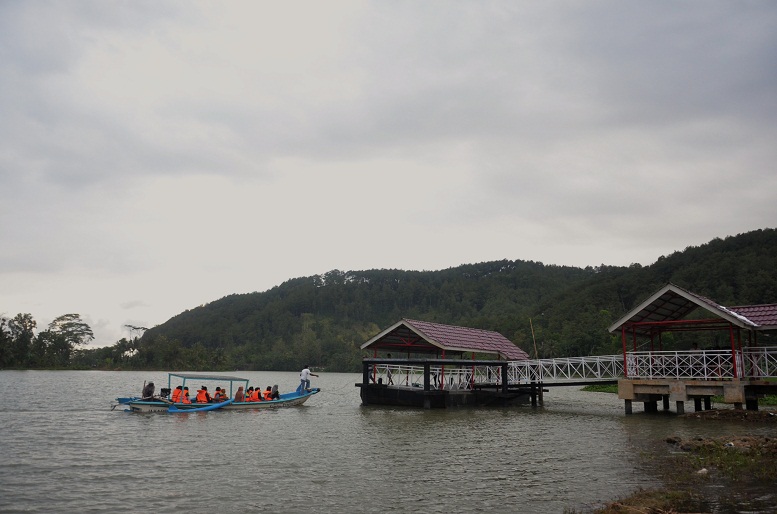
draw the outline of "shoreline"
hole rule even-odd
[[[597,514],[654,513],[747,512],[751,513],[772,512],[777,501],[777,469],[774,465],[777,455],[777,410],[752,411],[728,409],[714,409],[682,415],[706,423],[721,419],[745,421],[760,426],[774,426],[774,435],[729,434],[724,436],[683,438],[674,435],[664,439],[666,451],[645,455],[642,459],[650,459],[656,475],[665,486],[657,488],[638,490],[626,497],[608,503],[592,511]]]

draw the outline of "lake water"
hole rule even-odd
[[[584,511],[643,487],[658,485],[639,461],[639,452],[673,434],[683,437],[741,432],[743,426],[726,423],[703,423],[671,415],[660,415],[624,414],[622,402],[613,394],[580,392],[578,388],[553,388],[546,396],[544,408],[425,410],[360,406],[357,374],[322,373],[312,384],[323,389],[302,407],[256,411],[216,411],[185,415],[133,414],[110,408],[116,397],[138,395],[146,379],[166,387],[167,373],[155,372],[0,371],[0,511],[5,512],[254,512],[495,512],[558,513],[568,509]],[[296,388],[297,372],[235,372],[259,386],[279,384],[282,393]]]

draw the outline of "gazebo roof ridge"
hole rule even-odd
[[[777,328],[777,304],[773,304],[733,307],[726,307],[706,297],[685,289],[672,283],[668,283],[636,307],[628,312],[607,329],[612,333],[620,329],[625,325],[645,325],[683,321],[686,316],[698,308],[702,308],[723,321],[747,330],[772,330]],[[647,329],[641,329],[637,331],[646,333]],[[752,313],[757,313],[758,316],[756,320]],[[689,324],[695,320],[687,320]]]
[[[495,355],[508,360],[522,360],[528,358],[528,354],[522,350],[498,332],[475,328],[457,326],[404,318],[381,332],[361,346],[362,349],[372,348],[376,349],[414,352],[418,353],[455,352],[469,352]]]

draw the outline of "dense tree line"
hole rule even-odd
[[[66,368],[73,364],[73,356],[78,347],[86,344],[94,339],[91,328],[76,314],[66,314],[58,317],[50,323],[48,329],[35,333],[37,323],[30,314],[19,314],[12,318],[0,317],[0,368],[12,367],[17,368]]]
[[[72,352],[71,365],[129,369],[244,369],[293,370],[308,362],[333,371],[356,371],[363,356],[358,346],[402,317],[499,331],[533,356],[545,357],[618,353],[621,349],[619,338],[608,333],[607,327],[669,281],[728,306],[777,302],[777,230],[767,229],[720,239],[662,257],[650,266],[605,266],[578,268],[508,260],[465,265],[439,271],[426,272],[393,270],[331,271],[322,275],[292,279],[266,292],[232,295],[180,314],[132,340],[123,339],[111,347]],[[32,327],[20,320],[3,332],[14,334],[12,339],[35,340]],[[671,336],[665,341],[670,348],[674,341]],[[683,338],[683,344],[690,344],[691,336]]]

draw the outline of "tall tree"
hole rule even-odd
[[[93,340],[94,336],[92,330],[89,325],[82,320],[79,314],[66,314],[58,317],[49,324],[47,333],[43,333],[38,337],[45,337],[47,341],[47,350],[52,356],[54,361],[59,365],[65,366],[69,363],[73,350],[78,346],[83,345]]]
[[[12,342],[13,342],[8,324],[9,320],[4,317],[0,317],[0,369],[12,365]]]
[[[11,345],[11,365],[21,367],[25,367],[29,365],[31,358],[31,352],[34,333],[37,324],[30,313],[23,314],[19,313],[12,319],[8,321],[8,327],[10,330],[12,340]]]

